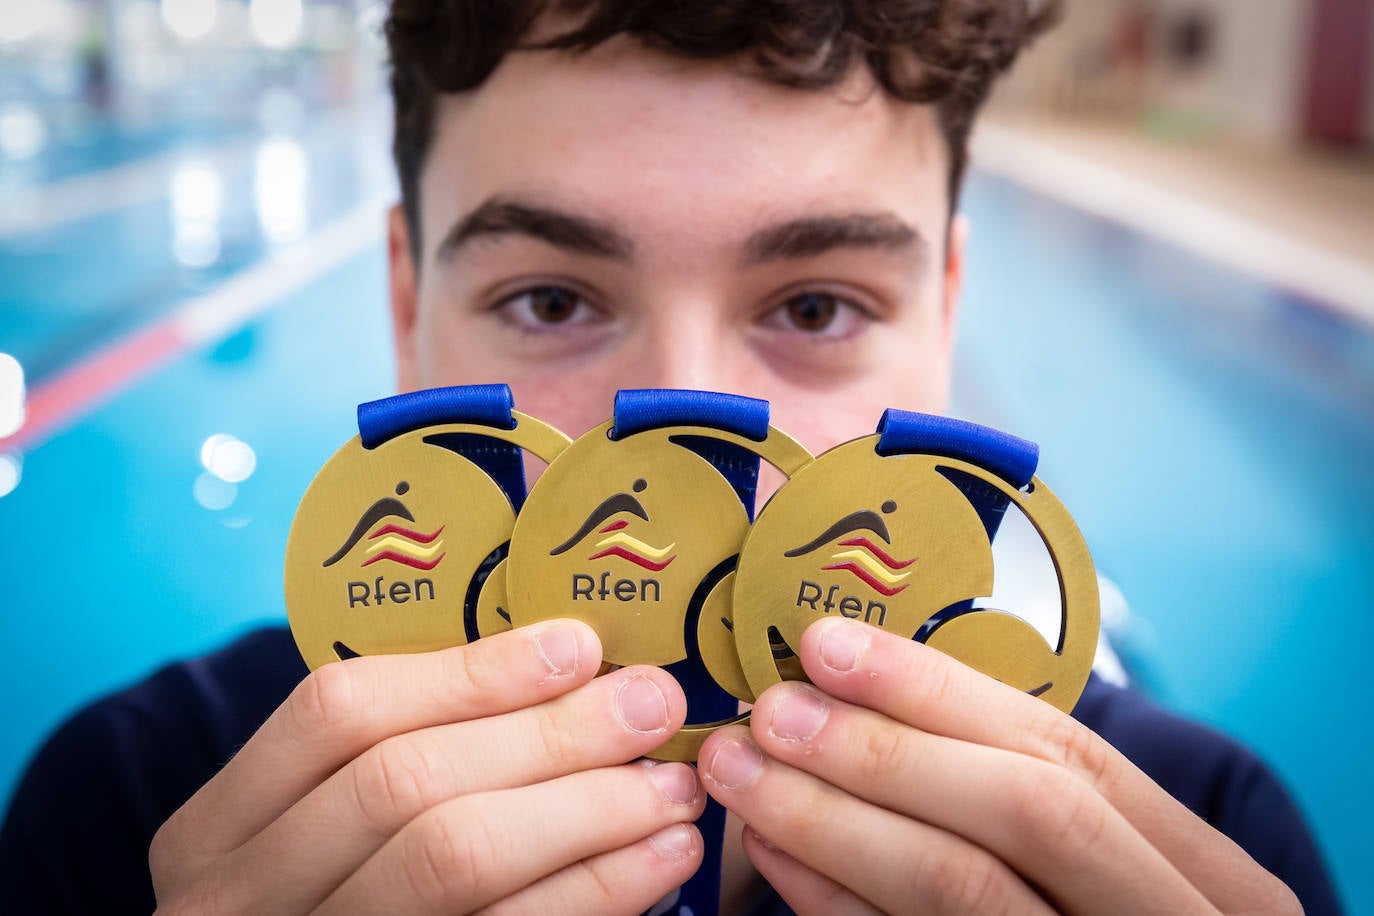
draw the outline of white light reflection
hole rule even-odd
[[[22,458],[18,453],[0,452],[0,497],[6,496],[16,489],[22,477]]]
[[[193,40],[203,37],[213,29],[217,16],[217,0],[161,0],[161,16],[168,29],[182,39]]]
[[[251,0],[249,11],[250,25],[257,40],[264,46],[278,50],[291,48],[299,42],[303,23],[303,10],[301,0]]]
[[[188,267],[203,268],[215,262],[220,254],[220,235],[218,226],[223,206],[224,193],[222,179],[217,171],[206,163],[189,160],[177,166],[171,180],[171,217],[174,231],[173,252],[178,261]]]
[[[26,419],[26,402],[24,371],[22,366],[16,358],[6,353],[0,353],[0,438],[5,438],[19,431]]]
[[[304,152],[298,143],[284,136],[265,140],[258,148],[256,156],[255,197],[259,221],[265,236],[272,244],[281,245],[297,241],[304,235],[306,224],[306,208],[305,191],[308,168]]]
[[[0,44],[24,41],[34,36],[53,19],[55,3],[51,0],[27,0],[27,2],[20,2],[7,5],[4,14],[0,16]]]
[[[0,109],[0,153],[6,158],[17,161],[29,159],[39,154],[47,143],[47,127],[40,115],[30,106],[19,104],[12,104]]]
[[[201,462],[207,471],[224,482],[236,484],[245,480],[252,475],[256,467],[256,456],[254,450],[246,443],[232,435],[217,433],[207,438],[202,445],[200,455]]]
[[[237,496],[237,484],[225,481],[206,471],[198,476],[193,485],[193,495],[197,503],[207,510],[216,511],[222,510],[232,505]]]

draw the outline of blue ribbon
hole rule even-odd
[[[1038,464],[1039,448],[1036,443],[976,423],[950,418],[889,408],[884,413],[876,429],[879,434],[878,452],[883,455],[903,453],[925,453],[960,459],[987,469],[1020,490],[1030,483]]]
[[[371,450],[397,436],[431,426],[459,423],[486,426],[507,431],[514,428],[513,397],[508,385],[491,384],[437,388],[407,393],[360,404],[357,409],[358,428],[363,446]],[[523,461],[520,449],[511,443],[492,437],[468,433],[445,433],[426,437],[425,442],[454,451],[481,467],[502,489],[518,513],[526,495]]]
[[[962,460],[987,469],[1017,489],[1022,489],[1030,483],[1038,466],[1039,448],[1036,443],[988,427],[956,419],[888,408],[876,428],[880,436],[877,451],[884,455],[911,453],[931,454]],[[991,545],[1010,502],[1010,497],[980,478],[953,468],[942,468],[941,473],[963,493],[978,514]],[[941,623],[972,610],[973,600],[965,600],[938,612],[922,625],[914,639],[924,642]]]
[[[729,431],[760,442],[768,436],[769,406],[768,401],[729,394],[682,389],[637,389],[619,391],[615,397],[614,422],[610,437],[617,439],[648,429],[684,425],[706,426]]]
[[[759,442],[768,435],[769,406],[767,401],[719,393],[671,389],[622,390],[616,394],[612,439],[621,439],[649,429],[671,426],[701,426],[728,431]],[[718,912],[721,867],[726,811],[713,798],[696,824],[704,839],[704,857],[699,870],[681,888],[676,911],[704,915]],[[738,701],[714,682],[696,650],[696,624],[689,612],[684,635],[689,652],[686,660],[664,667],[681,683],[688,701],[688,722],[712,722],[733,717],[738,711]],[[752,521],[760,461],[759,455],[741,446],[704,436],[673,436],[672,441],[697,453],[712,464],[730,482]],[[712,586],[734,567],[734,556],[715,569],[699,587],[691,606],[698,609]]]
[[[668,426],[701,426],[724,430],[760,442],[767,437],[769,421],[768,401],[728,394],[682,389],[639,389],[617,391],[611,439],[619,439],[650,429]],[[709,462],[725,477],[741,500],[751,522],[754,516],[760,457],[745,447],[706,436],[681,435],[672,437],[672,441],[694,452]]]

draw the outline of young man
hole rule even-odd
[[[751,722],[714,735],[699,766],[635,764],[684,722],[685,698],[662,670],[632,666],[596,679],[601,647],[589,627],[560,621],[421,656],[356,658],[306,674],[284,629],[257,634],[213,657],[173,668],[77,717],[42,754],[19,794],[2,842],[7,896],[53,909],[146,910],[155,900],[167,912],[642,912],[696,870],[703,844],[692,824],[710,793],[733,813],[722,892],[725,912],[771,912],[785,901],[800,912],[1299,912],[1337,909],[1321,865],[1298,815],[1271,777],[1244,750],[1094,679],[1072,719],[922,646],[846,620],[827,620],[807,631],[799,653],[815,685],[783,684],[761,696]],[[971,121],[990,84],[1039,24],[1020,0],[483,3],[466,0],[395,0],[387,29],[394,62],[395,152],[404,198],[390,220],[391,301],[402,388],[508,381],[520,408],[576,434],[603,420],[619,387],[718,389],[771,400],[774,420],[816,452],[868,431],[887,405],[938,412],[946,403],[966,229],[953,214]]]

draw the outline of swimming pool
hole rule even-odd
[[[1374,908],[1374,877],[1361,867],[1374,853],[1364,823],[1372,812],[1364,770],[1372,745],[1359,727],[1368,699],[1363,653],[1374,631],[1362,604],[1374,587],[1374,335],[1290,295],[989,176],[975,174],[964,205],[974,225],[956,388],[957,411],[1040,441],[1043,473],[1080,522],[1100,568],[1122,586],[1136,614],[1123,642],[1144,684],[1166,703],[1248,741],[1277,768],[1308,813],[1352,909]],[[160,363],[103,401],[79,404],[73,419],[23,454],[21,483],[0,501],[0,551],[7,577],[0,634],[10,650],[0,676],[7,740],[0,750],[0,796],[5,796],[42,735],[78,706],[170,659],[209,650],[252,625],[282,621],[281,556],[295,503],[320,464],[353,432],[353,405],[392,390],[383,260],[376,233],[278,295],[270,283],[245,283],[261,304],[229,337],[184,351],[159,351]],[[138,328],[156,324],[229,280],[265,276],[391,188],[379,146],[360,149],[340,127],[308,137],[264,137],[230,165],[193,151],[170,165],[164,193],[0,242],[0,349],[22,359],[34,389]],[[259,153],[269,141],[307,177],[289,234],[263,219]],[[256,451],[255,472],[236,485],[206,479],[201,447],[219,432],[234,435]],[[176,244],[197,209],[216,199],[214,256]]]

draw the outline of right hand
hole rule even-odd
[[[701,863],[702,839],[692,823],[702,812],[706,797],[692,767],[679,763],[629,763],[666,741],[686,719],[686,700],[675,679],[657,667],[631,666],[596,679],[602,648],[592,628],[574,621],[554,621],[485,638],[471,645],[425,654],[364,657],[329,664],[310,674],[233,759],[162,826],[153,840],[149,860],[160,913],[446,913],[482,911],[641,912],[687,879]]]

